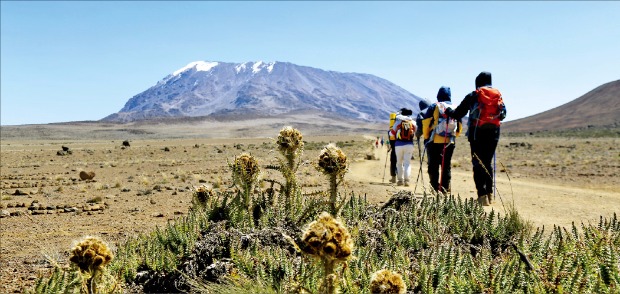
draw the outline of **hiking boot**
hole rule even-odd
[[[409,186],[409,181],[404,181],[404,186]]]
[[[493,199],[494,201],[493,197],[494,198],[492,193],[485,195],[487,196],[487,200],[490,206],[491,203],[492,205],[493,203]]]
[[[390,180],[390,183],[396,183],[396,176],[392,176]]]
[[[488,198],[487,195],[482,195],[477,197],[479,198],[477,199],[478,203],[482,206],[489,206]]]
[[[403,186],[403,181],[399,180],[398,179],[397,185],[399,186]]]

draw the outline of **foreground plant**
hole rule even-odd
[[[305,244],[302,249],[307,254],[317,259],[322,263],[324,276],[321,293],[337,293],[339,277],[335,272],[335,267],[340,264],[344,264],[351,256],[353,248],[353,241],[347,229],[342,222],[334,218],[326,212],[323,212],[316,221],[311,222],[304,230],[302,239]]]
[[[86,236],[75,244],[71,251],[70,262],[77,267],[82,274],[86,276],[86,284],[89,293],[112,292],[104,288],[105,284],[104,282],[105,268],[113,259],[113,255],[105,242],[96,237]]]
[[[193,195],[193,206],[199,206],[205,208],[209,200],[215,197],[215,193],[211,187],[203,185],[196,187],[194,187],[195,192]]]
[[[286,208],[290,209],[293,195],[297,195],[297,182],[295,174],[299,168],[301,155],[302,155],[304,147],[303,137],[300,131],[290,126],[287,126],[280,130],[276,143],[278,150],[284,158],[280,165],[279,169],[282,173],[285,179],[284,192]]]
[[[248,212],[251,212],[251,198],[252,192],[256,184],[258,183],[260,174],[260,169],[257,161],[255,157],[247,153],[242,153],[240,156],[236,157],[233,163],[229,165],[232,170],[233,176],[233,181],[243,192],[243,203]]]
[[[383,294],[392,293],[403,294],[407,292],[407,289],[401,275],[386,269],[382,269],[372,274],[369,289],[371,293]]]
[[[348,162],[347,157],[342,150],[333,144],[331,143],[324,147],[319,156],[318,161],[318,170],[328,176],[330,184],[330,197],[329,204],[333,215],[339,215],[340,206],[338,204],[339,201],[337,187],[344,179],[345,174],[348,170]]]

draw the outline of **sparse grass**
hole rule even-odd
[[[141,175],[138,180],[139,182],[140,183],[145,186],[149,186],[151,183],[151,182],[150,178],[146,175]]]
[[[101,196],[98,196],[91,198],[86,201],[88,203],[99,203],[103,202],[103,198]]]
[[[109,188],[108,187],[108,186],[104,184],[98,182],[93,184],[93,188],[98,191],[104,190]]]

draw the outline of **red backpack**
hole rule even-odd
[[[500,126],[500,122],[503,118],[502,115],[502,111],[505,107],[503,101],[502,96],[499,90],[491,87],[481,87],[476,90],[478,99],[475,107],[470,116],[472,123],[471,125],[477,127],[488,124],[491,124],[498,127]]]
[[[412,120],[404,120],[397,126],[396,135],[396,139],[403,141],[412,141],[414,136],[416,126],[414,125]]]

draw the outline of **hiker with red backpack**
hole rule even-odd
[[[428,158],[428,164],[427,171],[429,175],[431,186],[435,192],[446,195],[450,193],[451,170],[451,160],[455,147],[455,139],[459,136],[462,129],[461,121],[447,116],[446,111],[448,108],[452,109],[451,96],[451,88],[443,86],[439,90],[437,96],[438,102],[430,105],[422,115],[422,132],[427,150]]]
[[[467,136],[470,143],[472,157],[473,175],[478,197],[478,203],[483,206],[487,206],[493,203],[493,179],[494,171],[491,164],[500,136],[500,126],[501,122],[506,116],[506,108],[500,91],[492,87],[492,78],[490,72],[481,72],[475,79],[476,90],[466,96],[456,109],[447,109],[446,113],[451,117],[459,120],[469,112]]]
[[[396,116],[396,120],[390,133],[394,136],[395,140],[394,147],[397,161],[396,165],[397,169],[397,186],[408,186],[411,172],[410,162],[413,155],[413,141],[415,137],[415,132],[416,128],[414,120],[411,118],[412,114],[412,110],[403,107],[399,115]]]

